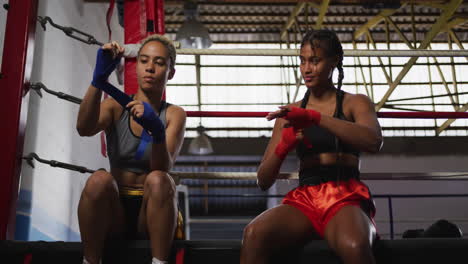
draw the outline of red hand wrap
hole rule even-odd
[[[290,124],[296,128],[297,129],[305,128],[310,126],[313,125],[317,125],[319,124],[321,119],[321,113],[313,110],[295,107],[291,107],[284,118],[290,121]]]
[[[278,144],[275,149],[275,153],[280,159],[284,160],[284,159],[291,150],[298,144],[298,140],[296,137],[296,129],[292,127],[282,128],[282,133],[280,142]]]

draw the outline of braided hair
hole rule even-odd
[[[338,56],[339,63],[337,64],[338,74],[339,72],[337,88],[338,92],[341,91],[342,83],[344,77],[343,64],[343,49],[340,41],[337,36],[335,32],[330,30],[324,29],[319,30],[311,30],[306,33],[303,38],[301,42],[301,48],[307,44],[310,44],[312,48],[320,48],[324,50],[327,57]],[[307,90],[302,101],[307,101],[310,94],[309,88]]]
[[[324,51],[326,56],[331,57],[338,56],[338,62],[337,67],[339,75],[338,74],[337,95],[337,104],[340,109],[335,114],[342,111],[342,103],[339,103],[338,100],[342,101],[342,97],[343,93],[341,92],[342,82],[344,77],[343,64],[343,49],[340,41],[334,31],[323,29],[319,30],[311,30],[306,33],[303,38],[301,44],[301,48],[305,46],[306,44],[310,44],[312,49],[320,48]],[[301,103],[301,107],[306,108],[307,102],[309,98],[310,94],[310,90],[308,88]],[[341,147],[340,142],[335,135],[335,151],[336,153],[340,152]],[[338,179],[340,179],[342,174],[342,167],[340,166],[338,170]],[[338,156],[338,160],[340,163],[341,156]]]

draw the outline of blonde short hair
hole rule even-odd
[[[154,34],[147,37],[141,41],[141,45],[138,51],[137,56],[139,56],[141,50],[146,44],[150,42],[155,41],[159,42],[165,46],[168,51],[171,64],[170,67],[173,69],[175,67],[176,55],[176,50],[173,41],[168,38],[168,37],[158,34]]]

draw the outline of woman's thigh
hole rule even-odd
[[[104,218],[107,219],[106,225],[110,225],[108,231],[112,234],[119,234],[123,232],[124,228],[124,210],[119,197],[119,188],[114,178],[109,172],[102,170],[98,170],[89,177],[82,194],[82,198],[87,197],[89,202],[79,205],[83,207],[80,214],[87,214],[94,215],[103,212],[107,214]],[[91,212],[95,210],[98,212]],[[81,199],[79,203],[82,203]]]
[[[148,201],[150,198],[150,196],[154,198],[156,195],[160,201],[167,204],[172,202],[173,207],[177,212],[177,201],[176,186],[173,178],[166,172],[158,171],[154,171],[147,175],[144,186],[144,193],[141,205],[138,216],[138,232],[140,236],[146,237],[148,236],[147,223],[148,225],[147,212]],[[176,213],[174,212],[169,212],[169,214]],[[171,215],[167,215],[167,217],[171,217]],[[175,216],[175,221],[177,218]]]
[[[376,229],[373,222],[369,217],[359,206],[353,205],[348,205],[341,208],[329,222],[326,227],[325,232],[325,238],[331,247],[336,251],[344,245],[369,245],[371,246],[376,237]]]
[[[260,243],[264,243],[267,248],[278,248],[301,245],[312,239],[317,239],[319,238],[307,216],[306,216],[298,209],[290,205],[281,204],[264,212],[258,216],[248,225],[244,231],[244,239],[255,239]]]

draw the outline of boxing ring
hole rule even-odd
[[[387,264],[394,263],[408,264],[413,263],[463,263],[467,256],[468,240],[464,239],[442,239],[379,240],[375,242],[374,251],[377,263]],[[80,242],[16,242],[0,241],[0,256],[13,264],[20,263],[44,263],[57,264],[61,263],[80,264],[82,259]],[[185,251],[183,262],[178,263],[216,263],[235,264],[239,263],[239,257],[240,241],[225,240],[221,241],[189,241],[175,241],[174,249],[181,249]],[[143,263],[151,259],[148,241],[124,241],[107,246],[105,253],[104,261],[116,261],[108,263]],[[322,263],[341,263],[323,241],[312,241],[299,252],[285,252],[275,257],[273,263],[311,263],[311,261]],[[172,261],[176,261],[176,255],[172,254]]]
[[[12,235],[18,188],[21,163],[35,160],[57,167],[74,170],[83,173],[92,173],[93,169],[39,157],[36,153],[23,154],[23,145],[26,121],[25,112],[27,110],[29,89],[46,91],[68,101],[78,104],[81,99],[59,92],[54,92],[41,83],[29,83],[37,12],[37,1],[21,1],[27,4],[18,9],[19,3],[12,0],[8,16],[8,24],[16,24],[15,29],[11,26],[7,26],[2,72],[1,87],[12,87],[5,90],[4,103],[0,107],[7,129],[2,130],[1,135],[6,145],[0,160],[1,175],[0,196],[0,258],[3,263],[82,263],[82,250],[80,242],[29,242],[11,241]],[[378,263],[408,263],[445,262],[454,263],[458,260],[467,258],[468,239],[442,238],[432,239],[381,240],[375,243],[374,252]],[[238,240],[197,241],[188,240],[175,242],[171,261],[178,263],[238,263],[240,244]],[[137,263],[137,261],[147,261],[151,258],[148,241],[113,241],[105,250],[104,260],[114,263]],[[275,263],[308,263],[312,260],[322,263],[341,263],[323,241],[311,241],[302,251],[286,251],[275,259]],[[356,51],[346,50],[346,56],[458,56],[468,56],[468,51],[413,51],[403,52],[373,51]],[[377,112],[379,118],[415,118],[419,119],[452,118],[468,118],[468,113],[462,112]],[[204,55],[203,54],[282,56],[297,56],[297,50],[287,51],[281,50],[262,53],[257,50],[234,51],[218,50],[197,50],[179,49],[178,54]],[[263,118],[268,112],[187,111],[188,117],[236,117]],[[213,179],[255,179],[255,174],[233,173],[224,175],[205,173],[174,173],[182,178]],[[375,194],[375,198],[388,200],[390,217],[389,223],[393,239],[392,198],[427,197],[468,197],[468,194],[384,195]],[[286,179],[296,179],[297,175],[281,175]],[[191,197],[209,197],[209,195],[188,195],[187,200]],[[275,194],[267,197],[282,197],[282,194]],[[245,193],[242,197],[257,197]],[[236,197],[225,194],[223,197]]]

